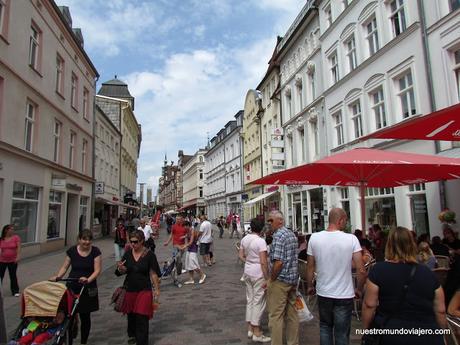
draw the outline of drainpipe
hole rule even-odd
[[[96,163],[94,158],[95,156],[95,121],[96,115],[95,117],[96,103],[96,94],[94,94],[93,97],[93,111],[92,134],[92,167],[91,176],[94,181],[95,177],[95,163]],[[95,183],[93,180],[92,186],[91,197],[90,220],[89,229],[93,230],[94,213],[95,207]],[[96,87],[99,77],[96,77],[94,83],[94,89],[96,93]]]
[[[426,22],[425,10],[423,6],[422,0],[417,0],[417,3],[421,26],[422,37],[423,47],[423,56],[426,68],[425,69],[426,76],[428,83],[428,88],[430,107],[430,112],[436,111],[436,104],[435,100],[431,59],[430,61],[429,47]],[[447,207],[446,192],[446,188],[445,181],[441,181],[437,184],[439,184],[440,201],[441,211]],[[438,153],[442,150],[441,149],[439,141],[435,141],[435,152]]]

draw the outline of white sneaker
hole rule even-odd
[[[183,283],[185,285],[194,284],[195,283],[194,280],[188,280]]]
[[[253,335],[253,332],[249,330],[248,331],[247,336],[248,334],[248,339],[252,339]]]
[[[199,281],[199,284],[205,283],[204,282],[206,278],[206,274],[203,274]]]
[[[14,296],[15,297],[20,297],[20,294],[19,293],[15,293]]]
[[[271,342],[271,338],[266,336],[262,334],[263,335],[259,336],[253,335],[252,340],[254,342],[266,343]]]

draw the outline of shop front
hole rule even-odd
[[[324,200],[325,194],[322,187],[304,186],[287,186],[287,206],[286,225],[295,230],[305,233],[314,233],[325,229],[325,220],[326,214],[324,206],[325,202]]]

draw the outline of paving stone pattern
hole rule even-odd
[[[207,278],[204,284],[184,285],[180,288],[174,286],[170,278],[163,280],[161,286],[160,306],[150,323],[150,344],[161,345],[213,345],[236,344],[256,344],[247,339],[245,316],[245,286],[240,281],[242,267],[237,262],[235,243],[236,239],[230,239],[227,232],[224,239],[215,238],[214,250],[217,263],[211,267],[204,268]],[[92,314],[92,329],[88,344],[97,345],[106,345],[127,344],[127,324],[126,317],[113,311],[113,307],[109,305],[110,298],[114,289],[122,284],[124,278],[114,276],[113,240],[108,237],[94,242],[103,252],[103,272],[98,279],[100,306],[100,310]],[[42,280],[54,274],[65,254],[61,252],[26,260],[20,264],[20,273],[27,285],[35,281]],[[319,344],[319,323],[317,317],[313,321],[300,324],[300,344]],[[8,330],[12,331],[18,324],[19,310],[19,299],[7,296],[5,300],[5,309]],[[157,256],[160,264],[170,258],[171,246],[164,248],[163,243],[166,238],[166,232],[163,228],[160,238],[157,242]],[[351,337],[351,344],[359,344],[359,338],[354,335],[356,327],[360,327],[360,323],[353,318]],[[265,334],[269,334],[267,326],[268,322],[266,314],[261,322]],[[5,279],[3,290],[4,294],[8,293],[9,282]],[[189,278],[187,273],[178,278],[182,282]],[[79,338],[74,344],[79,344]]]

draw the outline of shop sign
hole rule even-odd
[[[103,194],[104,192],[104,186],[105,188],[104,182],[96,182],[95,185],[95,194]]]
[[[66,179],[60,178],[53,178],[51,183],[53,187],[62,188],[64,188],[66,185]]]
[[[82,189],[82,187],[76,184],[67,183],[66,185],[67,189],[77,191],[81,191]]]

